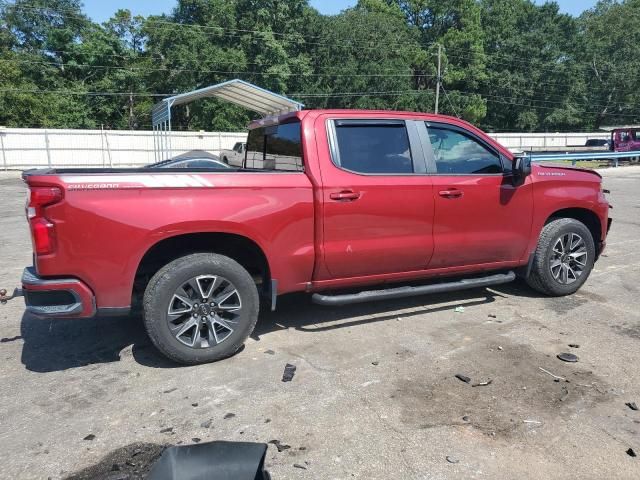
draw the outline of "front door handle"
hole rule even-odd
[[[355,192],[350,190],[344,190],[340,192],[334,192],[329,195],[332,200],[343,201],[352,201],[356,200],[360,197],[360,193]]]
[[[448,190],[443,190],[439,192],[440,196],[445,198],[452,199],[460,198],[463,196],[463,192],[461,190],[455,189],[446,189]]]

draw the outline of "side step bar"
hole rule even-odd
[[[516,274],[512,271],[505,273],[490,275],[485,277],[459,280],[459,281],[448,282],[412,287],[409,286],[367,291],[360,292],[355,294],[331,295],[313,294],[312,301],[317,304],[327,306],[339,306],[374,301],[395,299],[430,294],[484,287],[508,283],[516,279]]]

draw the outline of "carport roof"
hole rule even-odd
[[[612,131],[617,129],[634,128],[640,128],[640,125],[622,125],[620,126],[602,126],[601,125],[600,130],[607,131]]]
[[[156,113],[160,116],[167,110],[174,106],[188,103],[198,99],[216,97],[238,105],[265,116],[301,110],[304,106],[303,104],[239,79],[236,79],[164,99],[154,109],[154,117]]]

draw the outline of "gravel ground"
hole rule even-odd
[[[640,289],[640,168],[631,167],[605,171],[605,187],[610,189],[614,223],[606,251],[582,291],[568,298],[543,298],[519,283],[497,288],[332,309],[312,305],[306,296],[294,295],[282,299],[277,312],[262,314],[256,332],[237,356],[215,364],[181,368],[163,359],[149,344],[139,318],[41,321],[24,314],[21,300],[0,307],[0,453],[0,478],[138,478],[165,445],[221,440],[268,442],[275,439],[292,448],[279,450],[271,443],[266,464],[274,479],[414,478],[559,479],[640,478],[640,460],[625,453],[630,447],[640,454],[640,412],[629,409],[625,402],[640,402]],[[17,286],[23,266],[30,264],[31,248],[23,213],[25,190],[16,174],[1,174],[0,179],[0,244],[2,251],[1,287]],[[298,366],[293,382],[283,383],[281,379],[286,362]],[[580,362],[569,364],[555,358],[559,352],[577,353]],[[570,380],[557,382],[538,367]],[[471,384],[462,383],[455,374],[470,376]],[[471,386],[491,379],[489,386]]]

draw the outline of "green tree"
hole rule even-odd
[[[637,52],[640,41],[640,0],[626,0],[620,3],[610,0],[599,1],[596,7],[584,13],[579,19],[581,43],[581,54],[585,63],[586,77],[586,100],[591,106],[589,114],[589,124],[596,128],[605,125],[640,123],[640,91],[639,87],[640,57]]]
[[[489,104],[488,114],[483,123],[486,128],[492,129],[524,131],[582,128],[584,124],[584,72],[580,68],[580,57],[576,52],[578,42],[576,21],[572,17],[559,13],[558,5],[552,2],[538,7],[528,0],[482,0],[482,26],[484,33],[484,49],[487,55],[488,77],[481,90]]]

